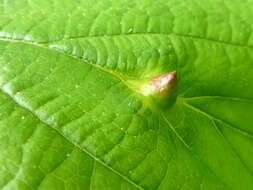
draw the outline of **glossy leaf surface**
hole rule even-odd
[[[197,189],[240,190],[253,190],[253,34],[253,0],[233,0],[228,1],[218,0],[155,0],[25,0],[0,0],[0,189],[7,190],[59,190],[65,189],[98,190],[132,190],[136,189],[159,190],[193,190]],[[178,77],[178,97],[176,103],[169,109],[156,110],[146,102],[144,96],[136,91],[129,81],[145,79],[176,70]]]

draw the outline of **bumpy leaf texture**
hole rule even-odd
[[[253,185],[253,18],[253,0],[183,0],[45,0],[0,0],[0,189],[5,190],[76,190],[177,190],[181,189],[188,190],[253,190]],[[144,103],[143,96],[134,90],[128,81],[148,78],[175,70],[178,74],[178,97],[176,103],[169,109],[158,111]]]

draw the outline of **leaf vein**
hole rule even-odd
[[[229,128],[230,128],[240,133],[240,134],[245,136],[253,140],[253,135],[248,132],[238,128],[239,127],[236,127],[229,123],[219,118],[217,118],[211,115],[210,114],[203,111],[198,108],[195,107],[185,102],[184,101],[183,105],[190,109],[207,117],[210,119],[212,119],[220,123],[222,123]]]
[[[54,130],[62,137],[75,147],[88,155],[96,161],[100,163],[102,165],[110,170],[114,173],[118,175],[118,176],[122,178],[129,183],[138,189],[143,190],[144,190],[143,188],[131,180],[126,176],[123,175],[116,170],[114,169],[110,166],[105,163],[105,162],[98,158],[87,150],[76,143],[66,136],[58,129],[51,126],[47,124],[48,123],[36,115],[33,111],[28,108],[13,97],[2,89],[1,90],[2,92],[7,95],[18,105],[28,111],[35,117],[43,124],[48,127]]]

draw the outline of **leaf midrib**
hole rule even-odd
[[[224,45],[230,45],[230,46],[246,48],[253,49],[253,46],[251,45],[245,45],[243,44],[230,42],[217,40],[216,39],[201,37],[199,36],[186,34],[176,33],[175,32],[167,34],[168,33],[154,33],[148,32],[146,33],[129,33],[115,34],[97,35],[73,36],[68,38],[56,39],[58,40],[41,41],[41,42],[33,40],[26,40],[16,39],[9,37],[4,36],[0,36],[0,40],[8,39],[10,40],[23,41],[25,42],[39,44],[44,45],[48,45],[58,42],[70,40],[80,39],[97,38],[111,38],[115,37],[134,36],[171,36],[185,38],[193,39],[198,40],[202,40],[219,44]]]

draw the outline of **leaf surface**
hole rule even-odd
[[[234,0],[230,1],[212,0],[200,1],[188,0],[184,1],[168,0],[149,1],[145,0],[130,1],[118,0],[56,0],[52,1],[30,0],[1,0],[0,6],[0,188],[4,190],[13,189],[25,190],[36,189],[42,190],[73,189],[115,190],[138,189],[158,190],[179,189],[218,189],[249,190],[253,188],[253,118],[253,38],[252,34],[253,22],[253,1]],[[133,89],[128,81],[152,77],[175,70],[178,74],[178,97],[176,103],[168,110],[158,111],[146,104],[143,96]]]

